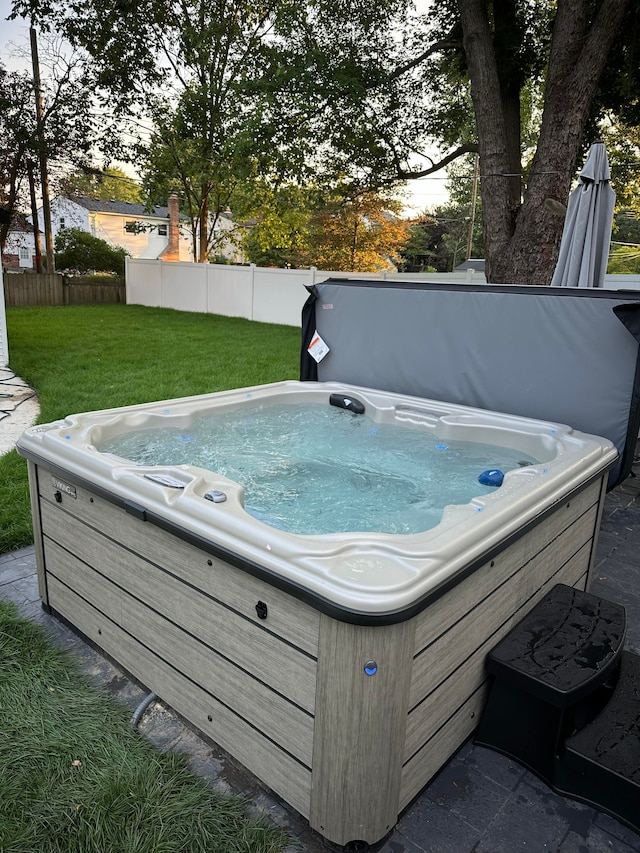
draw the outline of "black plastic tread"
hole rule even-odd
[[[558,584],[487,654],[486,671],[526,692],[558,707],[567,707],[588,695],[607,680],[619,662],[626,634],[626,614],[623,606],[563,584]]]
[[[597,717],[583,729],[565,740],[562,761],[573,766],[582,766],[585,760],[611,771],[638,786],[638,814],[640,818],[640,656],[624,650],[621,657],[620,675],[611,699]]]

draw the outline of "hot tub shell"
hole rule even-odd
[[[73,625],[306,817],[314,829],[337,845],[359,840],[374,844],[391,830],[401,812],[477,726],[486,693],[485,654],[557,582],[588,589],[608,472],[618,456],[610,442],[559,425],[333,383],[283,383],[72,416],[61,421],[28,429],[17,446],[28,460],[40,592],[44,605]],[[379,423],[393,422],[445,436],[509,445],[544,461],[508,474],[502,487],[461,507],[447,507],[437,528],[407,536],[356,533],[303,536],[276,530],[248,516],[242,505],[242,487],[212,472],[188,467],[148,469],[98,451],[95,445],[119,432],[161,424],[184,425],[206,411],[253,402],[313,401],[325,406],[334,392],[358,399]],[[218,504],[204,498],[213,489],[225,492],[228,500]],[[173,478],[179,489],[148,478],[148,474]]]

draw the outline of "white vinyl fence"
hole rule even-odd
[[[471,269],[456,273],[430,274],[363,273],[324,271],[315,269],[295,270],[242,266],[190,263],[126,258],[126,304],[138,304],[196,312],[235,316],[260,322],[300,326],[302,307],[308,296],[306,287],[330,278],[385,279],[389,281],[434,281],[463,283],[484,282],[484,275]]]
[[[300,326],[302,307],[308,295],[306,287],[330,278],[382,279],[390,282],[413,281],[444,283],[485,283],[484,274],[471,269],[452,273],[424,273],[402,274],[388,272],[368,273],[321,271],[316,269],[294,270],[245,266],[166,262],[160,260],[126,258],[126,303],[169,308],[187,311],[240,317],[260,322]],[[610,289],[640,290],[640,276],[624,275],[610,275],[605,277],[605,288]]]

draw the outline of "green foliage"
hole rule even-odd
[[[33,94],[32,81],[26,73],[8,72],[0,63],[0,206],[13,211],[20,197],[20,187],[26,178],[26,156],[35,156],[33,144],[35,136],[35,127],[30,117]],[[0,224],[0,249],[4,250],[10,223]]]
[[[0,601],[0,704],[3,720],[0,742],[0,800],[3,804],[0,825],[0,848],[6,853],[101,853],[112,850],[121,853],[208,853],[278,853],[287,841],[283,833],[247,816],[241,800],[215,793],[189,769],[183,755],[159,752],[130,727],[126,709],[115,704],[90,685],[72,659],[50,643],[41,627],[18,616],[14,605]]]
[[[44,143],[49,157],[49,175],[51,186],[55,186],[59,172],[58,161],[80,164],[88,161],[94,139],[93,132],[96,126],[92,120],[93,94],[87,66],[82,57],[62,49],[59,40],[41,33],[38,39],[40,61]],[[38,163],[39,147],[35,110],[34,89],[31,73],[16,71],[8,72],[0,61],[0,205],[15,209],[28,210],[30,202],[26,168],[28,158]],[[0,247],[4,248],[7,227],[0,229]],[[35,178],[39,184],[39,170],[36,164],[34,171]]]
[[[633,208],[622,208],[614,213],[614,225],[613,230],[614,236],[614,240],[626,243],[634,243],[637,247],[640,243],[640,210]]]
[[[117,167],[111,166],[102,170],[88,168],[75,171],[65,176],[60,182],[60,187],[62,194],[72,197],[78,195],[83,195],[94,199],[105,200],[112,200],[135,203],[140,203],[142,199],[141,188],[138,183],[126,175],[124,171]]]
[[[97,92],[114,115],[127,118],[129,131],[142,126],[137,148],[128,155],[142,164],[149,200],[163,203],[170,191],[178,191],[199,243],[200,261],[221,250],[216,242],[217,218],[229,206],[235,214],[244,183],[258,177],[276,186],[296,181],[322,186],[348,185],[351,197],[438,170],[436,150],[446,162],[479,149],[489,180],[484,181],[487,268],[509,281],[509,268],[523,270],[510,256],[523,251],[524,234],[542,247],[532,274],[553,261],[559,226],[540,217],[545,197],[565,197],[581,143],[603,117],[619,116],[628,128],[638,124],[637,0],[603,0],[593,3],[517,0],[442,0],[419,15],[408,0],[353,4],[344,0],[278,0],[265,6],[245,0],[185,0],[181,4],[157,0],[13,0],[14,11],[56,28],[73,45],[89,53]],[[250,254],[269,260],[286,259],[290,234],[274,254],[257,230],[249,242]],[[572,73],[581,75],[580,95],[571,99]],[[615,13],[627,6],[628,12],[622,28]],[[608,39],[620,30],[613,50]]]
[[[421,218],[412,222],[408,228],[408,238],[401,250],[403,271],[409,272],[436,271],[436,250],[433,231],[436,222],[435,218],[425,213]]]
[[[7,321],[12,369],[37,390],[42,424],[70,414],[297,378],[299,370],[299,328],[250,322],[244,319],[125,305],[97,305],[50,308],[7,308]],[[32,543],[26,464],[14,451],[0,458],[0,476],[4,487],[0,492],[0,554]]]
[[[129,254],[124,248],[112,246],[105,241],[79,228],[67,228],[58,232],[55,242],[56,258],[56,267],[60,270],[75,270],[81,272],[92,270],[100,272],[106,272],[110,271],[120,276],[124,275],[125,259]]]
[[[263,181],[257,180],[242,186],[242,194],[238,194],[236,213],[243,223],[244,237],[242,243],[243,251],[250,262],[260,266],[284,267],[301,265],[304,254],[309,248],[311,216],[320,202],[317,190],[297,184],[284,184],[276,188]]]
[[[401,262],[400,251],[407,238],[408,223],[400,218],[402,203],[389,191],[371,191],[353,192],[348,183],[321,190],[316,186],[302,186],[298,184],[283,184],[275,191],[265,182],[255,182],[251,186],[255,191],[245,199],[244,211],[249,214],[255,212],[255,219],[247,221],[243,248],[250,261],[262,266],[316,267],[331,270],[373,271],[388,268]]]
[[[600,136],[606,144],[609,161],[611,166],[612,186],[616,193],[616,202],[619,207],[640,216],[640,126],[633,127],[617,121],[607,123],[601,130]]]
[[[634,198],[635,206],[631,207],[624,207],[616,211],[614,218],[611,250],[608,261],[607,272],[611,274],[640,274],[640,200]]]
[[[426,212],[410,226],[410,237],[402,251],[405,271],[421,271],[430,266],[438,272],[450,272],[466,258],[470,219],[470,182],[466,181],[461,186],[466,188],[466,195],[461,191],[457,194],[458,202],[442,205]],[[478,258],[484,257],[480,216],[480,205],[478,201],[471,248],[471,257]]]
[[[610,253],[607,268],[607,273],[612,274],[629,274],[640,275],[640,244],[636,247],[626,247],[622,246],[614,248]]]

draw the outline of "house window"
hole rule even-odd
[[[20,260],[31,260],[31,253],[28,247],[21,246],[19,249],[19,254]]]
[[[125,221],[124,227],[124,231],[128,233],[132,233],[134,234],[138,232],[138,223],[134,220]]]
[[[158,227],[158,234],[161,236],[167,236],[168,232],[168,226],[165,224],[159,224]]]
[[[64,229],[65,227],[65,217],[60,217],[59,220],[59,229]]]

